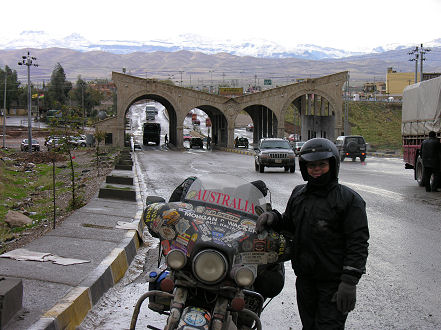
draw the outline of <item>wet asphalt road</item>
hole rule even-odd
[[[427,193],[415,183],[411,170],[405,170],[401,160],[389,158],[368,158],[365,164],[348,160],[341,164],[340,181],[357,191],[366,201],[371,236],[367,272],[359,283],[356,309],[348,316],[347,329],[430,329],[441,328],[441,245],[439,239],[441,231],[441,193]],[[147,146],[143,152],[137,152],[148,194],[169,197],[173,189],[188,176],[209,173],[230,173],[250,180],[263,179],[271,190],[273,207],[283,211],[293,187],[303,182],[297,165],[296,173],[287,173],[280,169],[268,169],[262,174],[255,171],[253,157],[231,153],[201,150],[169,151],[153,146]],[[140,251],[139,261],[135,262],[128,276],[105,296],[101,306],[97,305],[81,327],[107,329],[111,324],[127,328],[136,299],[147,289],[141,276],[143,259],[146,253],[156,254],[147,248]],[[301,325],[296,306],[294,285],[295,277],[288,261],[285,265],[287,272],[285,287],[281,294],[274,299],[263,313],[262,320],[264,328],[289,329],[300,329]],[[140,328],[150,324],[161,327],[160,317],[144,308],[139,322]]]

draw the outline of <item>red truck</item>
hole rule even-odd
[[[420,186],[424,186],[423,179],[424,169],[420,149],[422,141],[428,138],[429,131],[435,131],[439,139],[441,136],[441,77],[432,79],[423,81],[406,87],[403,92],[402,119],[402,125],[403,157],[406,169],[414,169],[414,177]]]

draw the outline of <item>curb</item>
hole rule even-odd
[[[217,148],[219,149],[226,152],[231,152],[241,154],[253,156],[255,155],[255,153],[254,151],[244,150],[234,148],[230,148],[221,147]]]
[[[139,188],[140,186],[135,172],[134,176],[136,191],[136,198],[138,205],[138,209],[134,217],[136,219],[138,230],[128,230],[126,237],[118,247],[112,250],[108,256],[76,287],[72,288],[62,299],[49,310],[42,315],[39,320],[27,329],[38,330],[44,329],[49,330],[74,329],[81,324],[87,314],[109,288],[113,287],[124,275],[142,243],[142,234],[144,227],[142,220],[143,205]]]

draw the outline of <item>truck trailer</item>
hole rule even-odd
[[[424,186],[423,178],[424,170],[424,166],[421,155],[421,143],[427,138],[430,131],[436,132],[437,138],[441,138],[441,77],[423,81],[406,87],[403,92],[402,119],[402,125],[403,159],[405,163],[405,169],[414,169],[414,178],[420,186]],[[433,175],[431,181],[433,183]]]
[[[144,123],[143,128],[143,144],[148,146],[149,142],[153,142],[157,145],[161,144],[160,143],[160,139],[161,127],[159,123]]]
[[[146,120],[155,120],[155,118],[158,113],[158,111],[155,106],[147,105],[145,108],[146,116]]]

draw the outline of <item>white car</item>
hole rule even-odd
[[[71,143],[78,147],[86,147],[87,145],[86,136],[84,135],[81,135],[77,136],[71,136]]]

